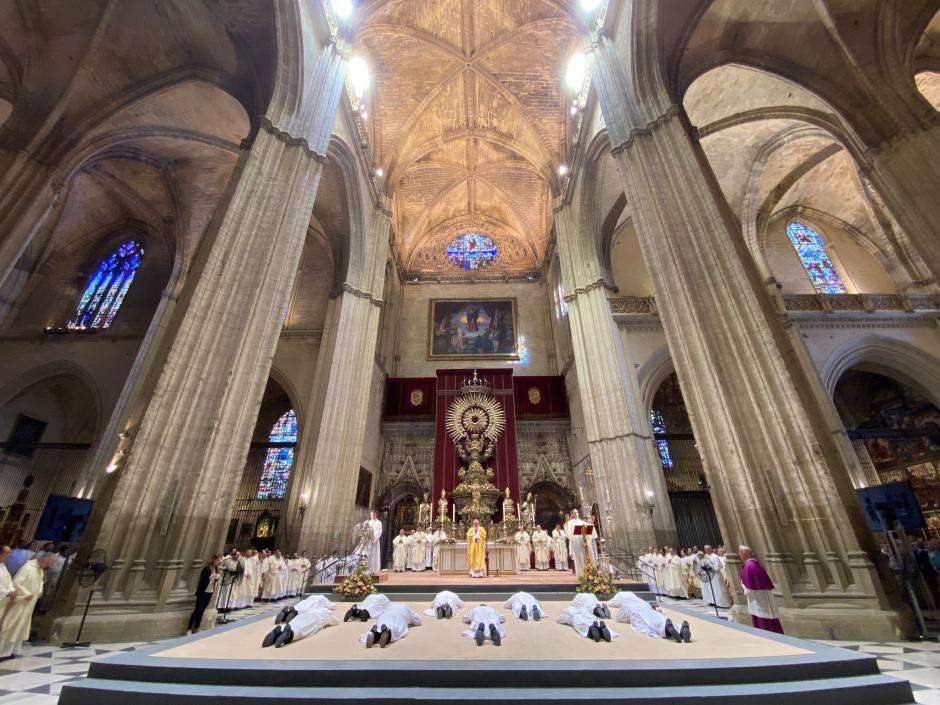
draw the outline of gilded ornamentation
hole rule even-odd
[[[531,404],[536,405],[540,404],[541,400],[541,394],[538,388],[533,386],[529,388],[527,393],[528,399]]]
[[[423,403],[424,399],[423,391],[420,389],[415,389],[411,391],[410,398],[410,402],[413,407],[419,407]]]

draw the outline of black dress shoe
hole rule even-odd
[[[691,632],[690,627],[688,621],[683,621],[680,631],[680,637],[684,643],[691,643]]]
[[[374,626],[367,634],[366,644],[366,648],[372,648],[378,639],[379,633]]]
[[[609,619],[611,618],[611,614],[607,605],[602,603],[601,608],[603,613],[602,617]]]
[[[290,608],[285,607],[276,615],[274,623],[277,625],[286,622],[286,618]]]
[[[600,636],[605,642],[610,643],[611,641],[611,634],[605,623],[601,621],[598,626]]]
[[[387,626],[383,626],[380,633],[379,638],[379,644],[380,648],[386,648],[390,642],[391,638],[391,634],[389,629]]]
[[[281,632],[275,642],[275,648],[280,648],[292,642],[293,640],[294,634],[292,630],[288,625]]]
[[[285,618],[284,623],[290,623],[298,614],[297,610],[293,608],[290,608]]]
[[[533,606],[532,610],[532,614],[533,620],[538,621],[541,619],[541,614],[538,608],[538,606]]]
[[[372,618],[368,610],[364,609],[360,609],[358,612],[358,618],[363,622],[365,622]]]
[[[478,646],[482,646],[485,639],[485,631],[484,624],[480,623],[477,628],[475,632],[475,640]]]
[[[671,638],[678,643],[682,643],[682,639],[679,633],[675,628],[671,620],[667,618],[665,626],[665,638]]]
[[[444,617],[448,619],[452,618],[453,614],[453,611],[450,605],[444,605],[443,607]]]
[[[347,622],[354,619],[359,619],[360,615],[360,611],[358,606],[354,605],[345,613],[343,622]]]
[[[527,611],[525,606],[523,605],[521,608],[519,615],[519,618],[524,621],[528,621],[528,616]]]
[[[262,643],[262,647],[265,648],[272,646],[275,642],[278,637],[282,632],[283,628],[279,625],[277,626],[270,632],[265,636]]]
[[[588,638],[589,638],[596,642],[600,642],[600,631],[599,626],[596,621],[588,630]]]
[[[436,613],[437,619],[442,619],[444,616],[444,609],[442,606],[438,606],[435,611]]]
[[[490,636],[492,641],[495,646],[501,646],[501,637],[497,628],[495,624],[489,624],[489,630]]]
[[[592,614],[600,618],[604,618],[604,615],[600,604],[597,604],[593,610]]]

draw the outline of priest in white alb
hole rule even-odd
[[[567,572],[570,568],[569,563],[567,543],[567,538],[564,531],[560,525],[556,526],[552,533],[552,548],[554,556],[555,568],[558,571],[562,571]]]
[[[517,566],[520,571],[527,571],[530,567],[530,553],[531,549],[530,536],[524,529],[520,528],[514,536],[514,540],[516,547]]]
[[[12,577],[9,572],[6,565],[7,561],[12,554],[11,547],[4,545],[0,547],[0,660],[4,660],[12,657],[13,643],[2,638],[2,627],[7,610],[12,604],[16,594],[13,583]]]
[[[531,537],[532,544],[535,561],[535,569],[541,571],[545,571],[549,569],[550,565],[550,549],[552,542],[547,532],[542,529],[540,525],[536,525]]]
[[[380,541],[383,530],[382,522],[378,519],[375,511],[371,511],[370,519],[365,522],[372,532],[372,537],[369,547],[367,569],[371,574],[379,574],[381,571],[381,550]]]
[[[34,608],[42,593],[44,573],[55,561],[57,554],[40,551],[22,566],[13,577],[13,585],[16,595],[12,603],[7,608],[0,631],[0,642],[9,649],[12,656],[20,655],[23,641],[28,640]]]
[[[588,526],[588,523],[581,519],[577,509],[573,509],[571,513],[571,517],[566,523],[564,529],[569,542],[569,550],[575,565],[575,572],[578,576],[582,575],[586,564],[584,550],[584,536],[576,533],[576,527],[582,526]],[[596,550],[593,545],[596,538],[593,533],[588,538],[588,548],[591,559],[596,566]]]

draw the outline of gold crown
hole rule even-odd
[[[490,395],[492,391],[491,385],[483,378],[479,377],[476,370],[474,370],[472,378],[464,379],[460,392],[462,394],[475,394]]]

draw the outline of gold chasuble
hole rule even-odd
[[[484,571],[485,567],[485,560],[486,530],[481,527],[477,528],[470,528],[467,533],[467,566],[469,571],[474,572]]]

